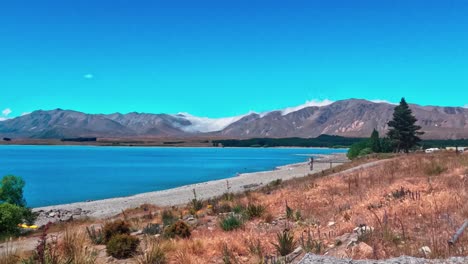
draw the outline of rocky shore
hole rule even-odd
[[[38,218],[36,222],[37,226],[42,226],[50,222],[54,223],[57,222],[68,222],[74,220],[78,220],[87,218],[90,212],[89,210],[84,210],[78,207],[71,210],[61,209],[55,209],[45,210],[39,209],[34,211],[38,214]]]

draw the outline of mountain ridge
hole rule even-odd
[[[38,110],[22,116],[0,122],[0,136],[18,138],[36,138],[53,139],[71,137],[170,137],[215,136],[229,138],[274,137],[272,138],[291,137],[314,137],[324,134],[351,137],[368,137],[375,127],[382,134],[388,129],[387,122],[391,119],[395,105],[385,102],[374,102],[362,99],[348,99],[315,106],[311,104],[307,105],[260,113],[253,112],[234,117],[216,118],[197,117],[186,113],[172,114],[157,114],[132,112],[125,114],[120,113],[104,114],[87,114],[79,111],[58,109],[50,110]],[[468,138],[468,109],[461,107],[421,106],[412,103],[410,106],[425,134],[423,138],[438,139],[451,139]]]

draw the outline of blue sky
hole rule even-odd
[[[201,1],[130,1],[106,0],[54,1],[17,0],[2,2],[0,12],[0,118],[13,117],[39,109],[65,108],[93,113],[132,112],[172,113],[185,112],[200,116],[217,117],[237,115],[252,111],[260,112],[302,104],[306,101],[328,99],[333,101],[350,98],[378,99],[396,102],[404,95],[409,102],[427,105],[464,106],[468,104],[468,1],[454,1],[409,0],[401,1],[331,1]]]

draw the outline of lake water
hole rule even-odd
[[[345,149],[283,148],[179,148],[157,147],[104,147],[82,146],[0,146],[0,177],[10,174],[21,176],[26,182],[25,195],[29,207],[34,207],[125,196],[140,193],[167,189],[195,183],[232,177],[239,173],[253,172],[271,170],[278,166],[306,161],[309,156],[315,154],[325,154],[345,152]]]

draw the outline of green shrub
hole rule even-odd
[[[24,208],[23,211],[23,219],[26,224],[30,225],[34,225],[35,222],[39,214],[40,213],[34,212],[29,208]]]
[[[150,223],[142,230],[143,234],[152,235],[161,234],[162,232],[161,226],[158,224],[154,224]]]
[[[358,157],[363,149],[365,149],[369,147],[369,140],[363,140],[363,141],[356,143],[353,144],[349,149],[347,155],[348,158],[352,160],[353,159]]]
[[[361,156],[365,156],[370,154],[373,153],[371,148],[366,148],[362,149],[359,153],[360,158]]]
[[[108,242],[106,246],[107,252],[109,255],[114,257],[118,259],[123,259],[128,258],[134,255],[140,242],[138,238],[131,236],[127,234],[117,234],[113,236]]]
[[[233,212],[236,214],[241,214],[245,211],[245,207],[244,206],[240,204],[236,204],[232,209],[232,213]]]
[[[113,222],[108,222],[104,225],[103,229],[104,237],[104,242],[107,243],[113,236],[123,234],[130,234],[130,227],[128,223],[122,220],[117,220]]]
[[[15,205],[8,203],[0,204],[0,238],[8,236],[14,236],[19,234],[19,229],[17,225],[22,223],[25,212],[25,208]]]
[[[102,229],[96,230],[94,226],[90,226],[92,227],[86,227],[86,230],[89,238],[92,242],[92,243],[96,245],[100,245],[105,243],[104,235],[102,231]]]
[[[245,210],[246,215],[248,219],[251,219],[261,217],[265,211],[265,207],[261,205],[249,204],[248,205]]]
[[[243,223],[241,219],[238,217],[234,215],[231,215],[226,218],[221,219],[220,225],[223,230],[226,231],[231,231],[239,228],[242,227]]]
[[[165,236],[171,238],[177,237],[184,238],[189,238],[191,235],[190,229],[188,225],[183,221],[180,220],[167,227],[164,232]]]
[[[277,233],[277,244],[273,244],[277,251],[281,256],[285,256],[293,252],[296,244],[296,242],[292,233],[288,230],[285,230],[282,232]]]

